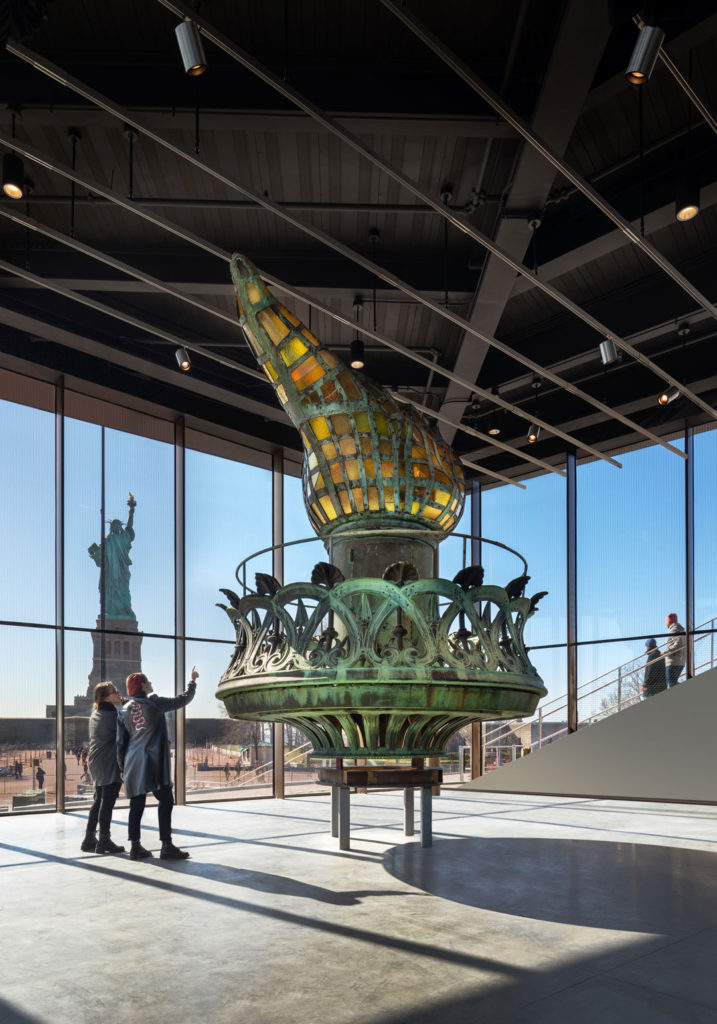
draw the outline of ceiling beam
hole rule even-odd
[[[607,11],[592,0],[580,0],[567,6],[535,110],[532,129],[547,140],[556,152],[563,154],[569,143],[609,35]],[[497,245],[521,262],[530,244],[533,230],[539,226],[546,200],[555,180],[556,171],[531,145],[524,143],[505,208],[506,216],[501,219],[495,238]],[[517,278],[512,268],[491,253],[487,258],[467,319],[472,326],[491,336],[495,334]],[[490,347],[466,333],[461,340],[454,367],[456,374],[476,381]],[[444,410],[454,425],[461,421],[471,396],[452,383],[446,391]],[[456,426],[446,431],[446,440],[452,442]]]

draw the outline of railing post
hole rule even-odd
[[[284,545],[284,468],[283,449],[275,449],[272,454],[272,545]],[[273,793],[275,798],[283,799],[285,795],[284,734],[284,727],[282,723],[274,723],[272,730],[273,756]],[[272,554],[272,568],[274,576],[283,584],[284,566],[283,547],[274,547]]]
[[[568,732],[576,732],[578,725],[578,711],[577,688],[578,671],[577,656],[577,583],[576,550],[577,546],[576,531],[577,509],[576,480],[576,456],[574,451],[566,454],[566,496],[567,506],[566,510],[567,584],[567,722]]]
[[[541,708],[539,709],[538,730],[538,746],[539,750],[542,746],[543,736],[543,709]]]
[[[618,698],[617,702],[618,706],[618,711],[622,710],[621,709],[622,699],[622,666],[618,666],[617,670],[618,676]]]
[[[711,646],[710,667],[711,669],[714,665],[714,625],[715,621],[714,617],[711,621]]]
[[[694,429],[686,426],[685,433],[685,451],[687,457],[685,461],[685,560],[686,576],[685,580],[686,590],[685,596],[686,612],[685,626],[686,636],[686,680],[694,676],[694,656],[695,602],[694,559],[694,523],[695,519],[694,494]]]

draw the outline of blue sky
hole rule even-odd
[[[579,639],[587,641],[664,631],[665,612],[675,611],[684,619],[683,461],[656,446],[621,456],[622,470],[597,461],[578,467]],[[226,643],[233,635],[228,619],[215,605],[221,587],[237,589],[233,571],[243,557],[271,543],[271,474],[265,470],[194,451],[186,452],[186,535],[187,635],[202,638],[188,643],[188,669],[195,662],[201,673],[199,694],[189,713],[209,717],[219,711],[213,692],[232,651]],[[54,622],[54,416],[41,410],[2,401],[0,405],[0,466],[6,494],[2,520],[0,619],[47,623]],[[126,520],[128,491],[137,497],[131,592],[141,630],[172,634],[174,618],[173,535],[173,454],[171,445],[112,429],[105,429],[106,517]],[[517,549],[527,558],[531,579],[527,592],[550,591],[527,628],[529,645],[559,643],[565,640],[565,481],[554,474],[528,480],[526,492],[509,486],[490,489],[483,494],[483,534]],[[66,624],[92,628],[98,613],[98,571],[86,549],[100,538],[101,429],[92,423],[66,420]],[[54,631],[0,627],[0,642],[6,669],[0,716],[44,715],[45,704],[54,702]],[[697,622],[717,614],[714,581],[717,564],[717,544],[711,518],[717,499],[717,430],[696,436]],[[641,641],[623,641],[580,648],[579,666],[581,682],[644,652]],[[85,692],[92,659],[89,634],[68,632],[66,643],[67,696]],[[161,692],[170,693],[173,685],[173,641],[144,637],[143,666]],[[285,539],[312,536],[297,478],[285,479]],[[565,651],[534,651],[532,656],[552,695],[565,690]],[[286,552],[285,580],[302,579],[325,553],[319,542]],[[515,557],[485,546],[486,581],[503,584],[523,571]],[[442,574],[450,578],[460,566],[461,542],[451,538],[441,548]],[[250,566],[250,571],[272,571],[269,555]],[[466,513],[457,530],[470,533],[470,517]]]

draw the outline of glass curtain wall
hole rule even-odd
[[[186,800],[199,801],[273,795],[273,750],[271,729],[269,724],[229,719],[222,702],[215,697],[218,682],[229,664],[236,637],[230,618],[216,603],[227,605],[231,602],[222,589],[244,596],[244,584],[253,591],[257,572],[272,574],[271,550],[251,560],[238,580],[235,574],[238,565],[255,552],[272,546],[272,483],[269,456],[263,458],[264,465],[249,465],[229,456],[230,446],[204,435],[190,431],[185,457],[185,580],[187,641],[185,659],[187,679],[194,665],[200,673],[195,700],[186,709]]]
[[[717,429],[708,429],[694,435],[694,497],[695,515],[694,532],[695,564],[695,625],[697,632],[694,639],[694,658],[695,672],[700,672],[717,665],[717,588],[714,583],[717,578],[717,532],[715,528],[715,510],[717,506]]]

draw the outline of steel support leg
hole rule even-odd
[[[404,834],[407,836],[414,836],[414,790],[411,786],[404,789]]]
[[[350,792],[349,787],[341,787],[335,787],[338,789],[339,845],[340,850],[350,850]]]
[[[331,836],[338,839],[339,833],[339,787],[335,785],[332,785],[331,790]]]
[[[432,846],[432,788],[430,785],[421,787],[421,848],[427,848]]]

